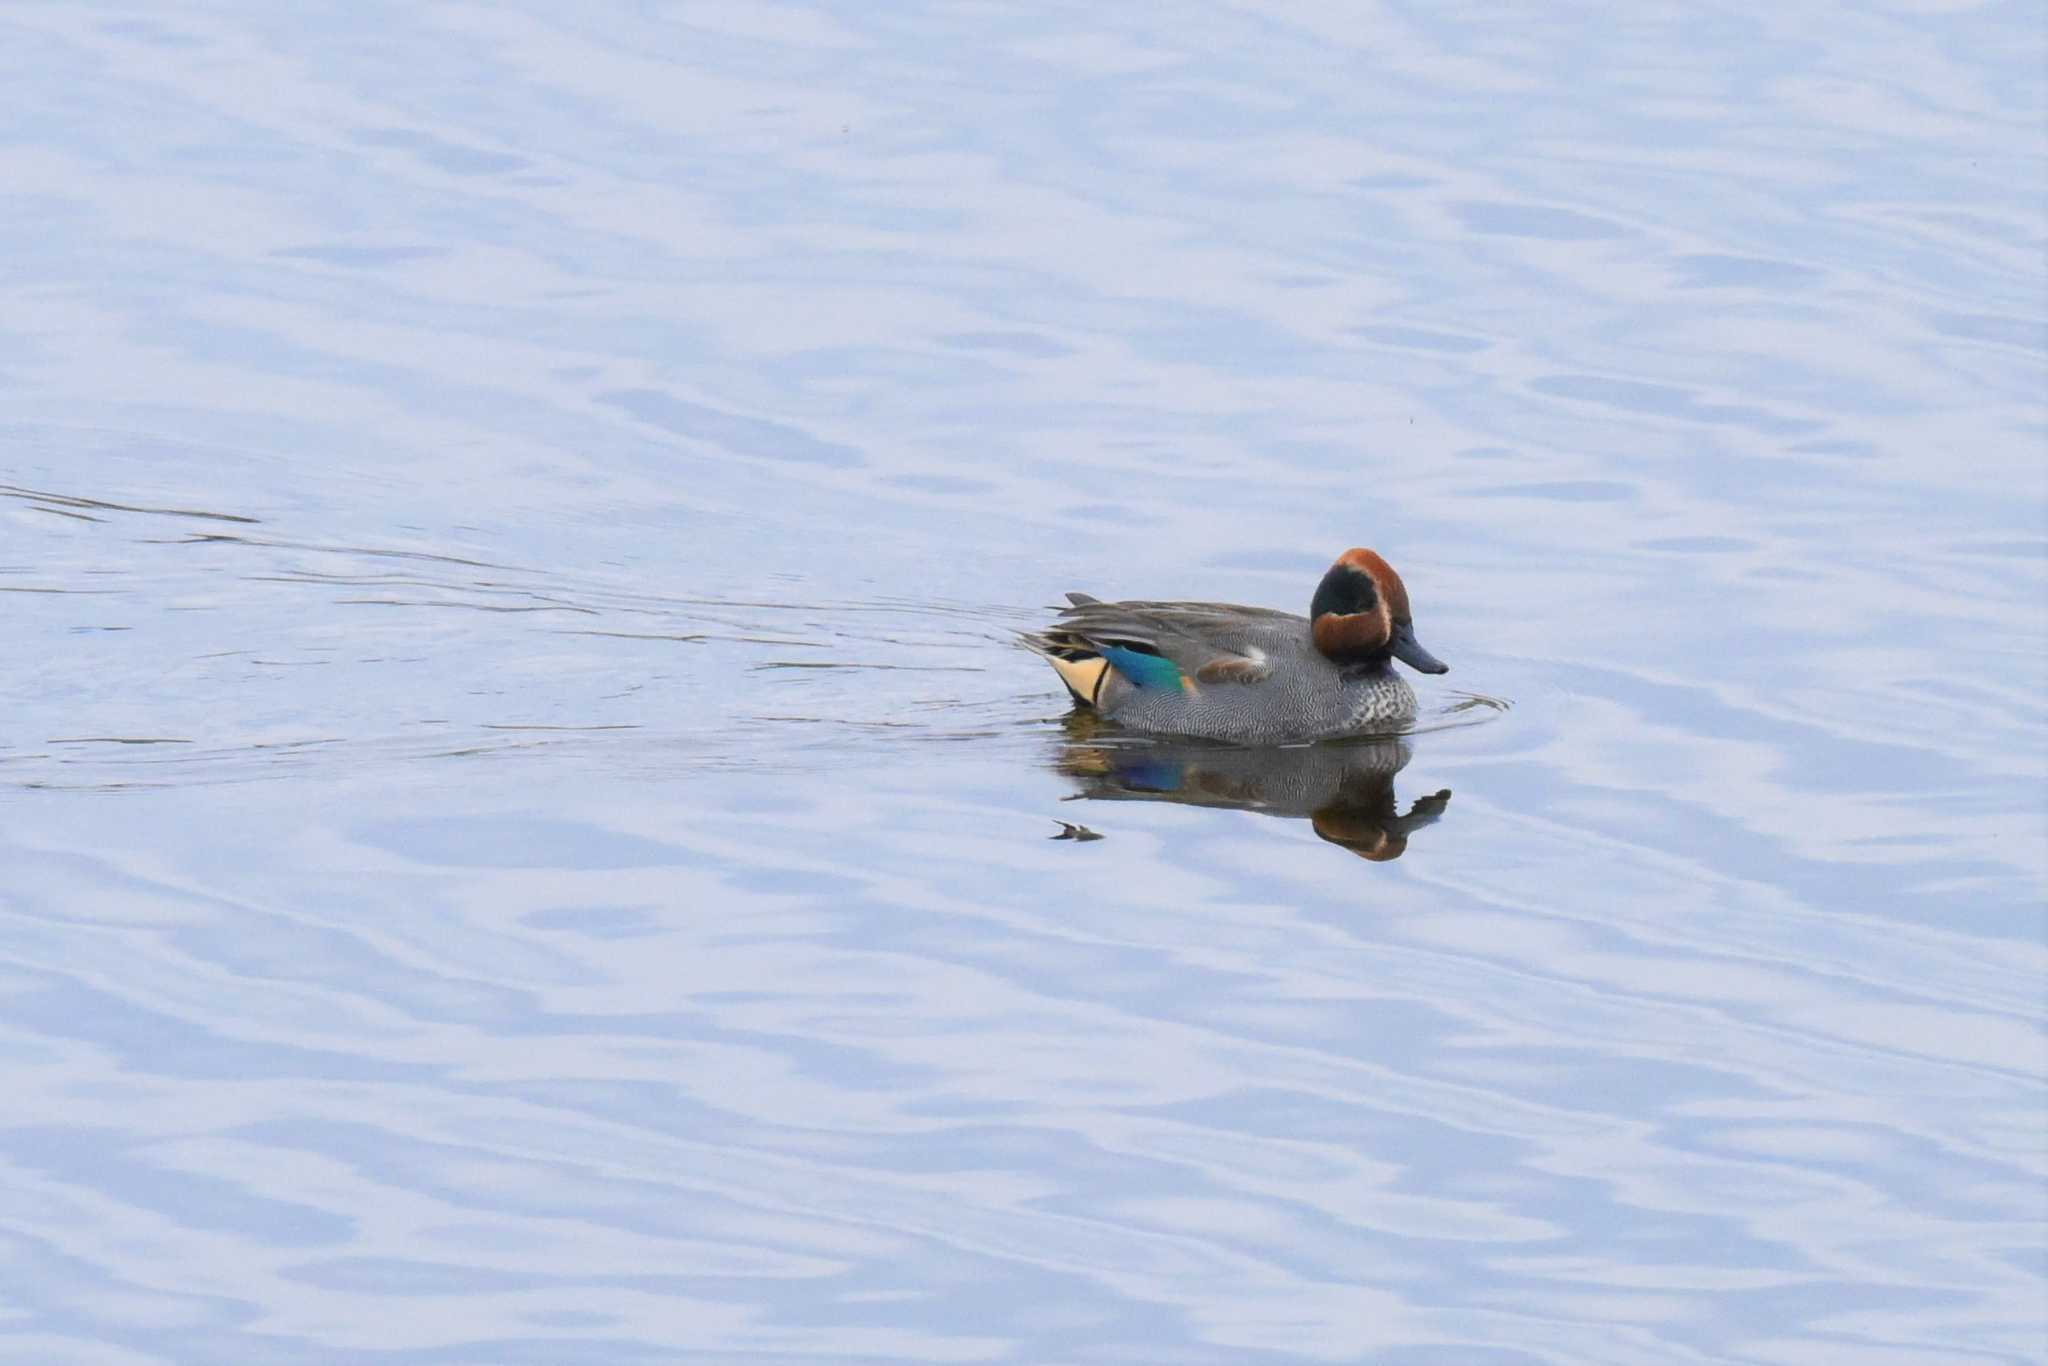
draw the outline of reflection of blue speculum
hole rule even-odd
[[[1066,734],[1055,755],[1055,767],[1078,783],[1078,799],[1149,800],[1254,811],[1269,815],[1310,820],[1317,835],[1374,862],[1400,858],[1412,833],[1441,817],[1452,794],[1447,788],[1415,800],[1403,815],[1392,782],[1411,756],[1410,745],[1398,738],[1285,747],[1252,748],[1132,736],[1078,708],[1064,722]]]

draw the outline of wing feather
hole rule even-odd
[[[1270,630],[1301,619],[1285,612],[1227,604],[1141,601],[1104,602],[1079,594],[1068,594],[1073,605],[1061,611],[1059,620],[1040,635],[1054,651],[1092,654],[1121,649],[1159,656],[1171,662],[1186,677],[1205,683],[1247,684],[1262,681],[1273,673],[1269,654],[1243,638],[1248,628]]]

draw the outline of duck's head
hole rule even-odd
[[[1399,575],[1378,554],[1366,548],[1345,550],[1321,580],[1310,607],[1312,641],[1319,651],[1337,664],[1366,666],[1381,664],[1390,656],[1425,674],[1444,674],[1449,667],[1430,654],[1414,637],[1408,596]]]

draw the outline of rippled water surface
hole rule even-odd
[[[1562,8],[721,4],[30,4],[0,11],[0,615],[0,1357],[27,1362],[1252,1361],[1942,1363],[2048,1359],[2048,940],[2048,123],[2043,20],[2025,4]],[[1069,715],[1053,674],[1013,643],[1065,590],[1304,607],[1323,565],[1357,544],[1399,565],[1447,678],[1421,680],[1426,724],[1405,741],[1266,752],[1142,744]]]

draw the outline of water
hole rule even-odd
[[[23,4],[0,19],[10,118],[0,140],[0,658],[0,1357],[27,1362],[736,1361],[2006,1362],[2048,1359],[2043,914],[2048,884],[2048,288],[2043,25],[2022,5],[1526,10],[713,5],[271,6]],[[1303,606],[1328,560],[1358,543],[1400,567],[1447,678],[1422,681],[1426,727],[1405,743],[1253,756],[1133,744],[1069,718],[1052,673],[1010,643],[1067,589]]]

